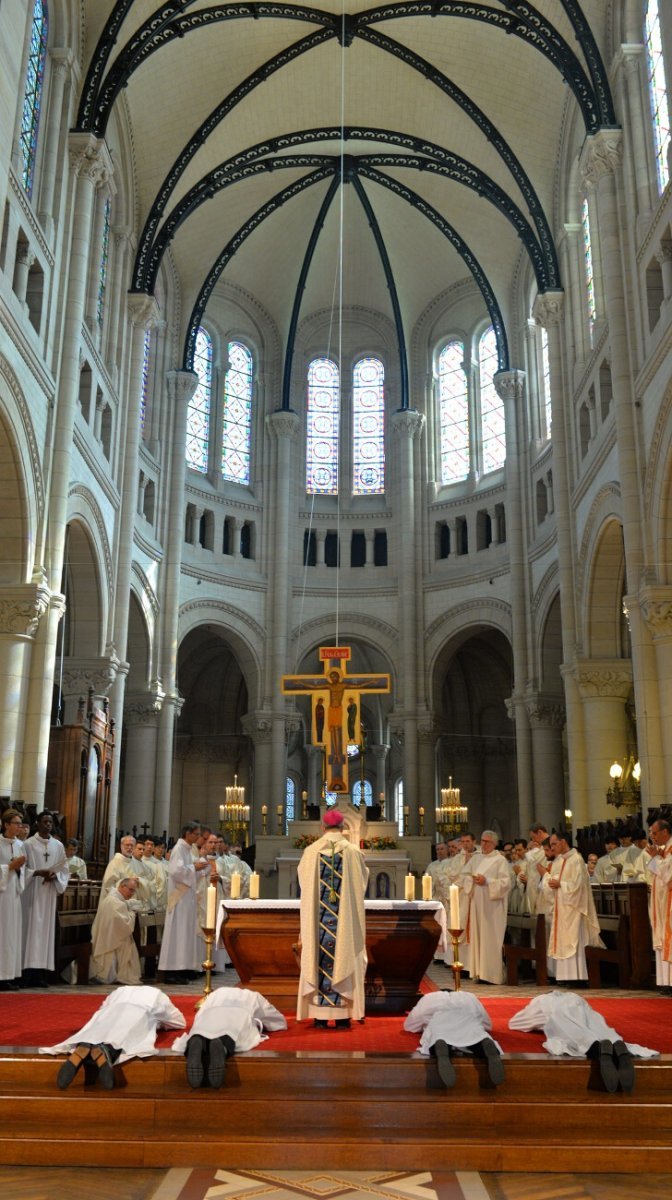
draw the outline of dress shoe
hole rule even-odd
[[[187,1080],[192,1088],[198,1088],[203,1085],[205,1072],[204,1055],[206,1047],[204,1038],[199,1035],[193,1035],[187,1043],[186,1066]]]
[[[635,1083],[635,1072],[633,1058],[622,1040],[618,1040],[613,1045],[613,1055],[615,1062],[622,1091],[628,1093],[633,1091]]]
[[[328,1029],[328,1020],[314,1019],[313,1024],[314,1028],[324,1029]]]
[[[59,1089],[64,1090],[70,1085],[85,1059],[89,1057],[91,1049],[90,1045],[81,1043],[69,1055],[67,1059],[60,1068],[57,1077],[57,1085]]]
[[[439,1039],[433,1044],[432,1049],[436,1059],[438,1073],[441,1080],[446,1088],[450,1088],[454,1086],[456,1081],[456,1075],[450,1054],[450,1049],[445,1040]]]
[[[339,1019],[335,1021],[335,1030],[349,1030],[351,1027],[351,1022],[350,1018],[345,1018],[343,1019]]]
[[[221,1039],[215,1038],[209,1042],[209,1052],[208,1081],[211,1087],[215,1089],[221,1088],[224,1082],[227,1059],[227,1051]]]
[[[113,1090],[115,1086],[114,1070],[113,1063],[114,1062],[112,1049],[109,1045],[101,1043],[92,1047],[91,1052],[91,1057],[97,1069],[97,1078],[101,1085],[107,1090]]]
[[[480,1047],[486,1061],[490,1081],[495,1087],[504,1082],[505,1075],[503,1062],[500,1054],[493,1040],[489,1038],[485,1038],[480,1042]]]
[[[601,1078],[606,1090],[611,1094],[616,1093],[619,1083],[619,1075],[616,1063],[614,1059],[613,1046],[611,1042],[606,1039],[599,1041],[597,1055]]]

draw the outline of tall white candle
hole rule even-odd
[[[216,917],[217,889],[215,885],[211,883],[207,889],[206,916],[206,929],[214,929]]]
[[[430,874],[426,873],[422,877],[422,891],[423,901],[432,901],[432,878]]]
[[[459,887],[455,884],[451,884],[449,890],[450,922],[451,929],[460,929]]]
[[[231,899],[239,899],[241,891],[241,874],[237,872],[231,875]]]
[[[255,871],[250,875],[249,894],[250,899],[259,899],[260,879],[259,874]]]

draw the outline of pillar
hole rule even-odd
[[[533,819],[544,824],[549,831],[560,826],[563,820],[565,806],[565,791],[562,731],[565,721],[565,706],[560,698],[536,693],[526,696],[526,706],[531,732],[533,769],[534,773],[534,796]],[[521,830],[528,830],[532,822],[521,825]]]
[[[592,823],[610,815],[606,803],[606,793],[610,783],[609,769],[614,760],[622,761],[627,758],[630,747],[630,736],[625,705],[632,686],[632,666],[627,660],[579,659],[576,665],[576,675],[583,706],[586,741],[590,749],[587,771],[588,821]],[[570,759],[570,776],[573,769]]]

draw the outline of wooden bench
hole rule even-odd
[[[134,931],[134,937],[141,962],[142,978],[156,979],[157,966],[165,921],[165,912],[154,912],[146,914],[138,913]]]
[[[517,986],[519,969],[522,962],[534,963],[536,984],[544,986],[548,984],[546,934],[546,922],[543,914],[518,914],[508,913],[507,918],[507,931],[512,930],[521,931],[521,944],[505,943],[503,948],[506,968],[506,981],[508,986]]]
[[[88,984],[91,953],[91,929],[98,907],[101,884],[96,881],[75,879],[70,881],[64,893],[58,898],[55,949],[55,962],[56,970],[59,975],[72,962],[76,962],[76,981],[78,985]]]
[[[598,919],[601,932],[607,935],[605,948],[587,945],[585,952],[588,972],[589,986],[598,988],[602,986],[601,975],[601,963],[616,963],[618,976],[618,987],[629,989],[632,969],[630,950],[630,937],[629,916],[622,912],[617,914],[599,914]]]

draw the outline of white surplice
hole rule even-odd
[[[672,987],[672,891],[668,891],[668,884],[672,879],[672,838],[657,855],[647,856],[648,860],[646,865],[647,879],[650,888],[649,897],[649,915],[652,932],[652,940],[656,965],[656,984],[660,987]]]
[[[224,987],[212,992],[201,1007],[197,1009],[192,1027],[189,1032],[182,1035],[173,1043],[173,1050],[184,1053],[190,1036],[198,1035],[210,1040],[222,1036],[230,1036],[235,1043],[236,1050],[241,1052],[253,1049],[266,1038],[264,1030],[275,1031],[287,1028],[286,1018],[259,993],[246,989]]]
[[[407,1016],[403,1027],[406,1031],[422,1033],[419,1048],[420,1053],[427,1055],[437,1040],[443,1040],[450,1046],[463,1051],[469,1050],[489,1036],[492,1026],[491,1018],[482,1004],[473,993],[440,991],[423,996]]]
[[[473,979],[481,979],[497,984],[503,983],[503,945],[507,921],[508,897],[511,884],[511,874],[508,863],[498,851],[494,850],[487,854],[480,853],[474,856],[461,876],[465,892],[471,899],[465,939],[470,945],[469,970]],[[485,875],[486,883],[482,885],[474,884],[473,875]]]
[[[162,971],[199,970],[203,944],[199,936],[197,891],[196,882],[198,874],[189,844],[181,838],[176,842],[167,865],[167,877],[168,883],[166,916],[158,967]]]
[[[91,978],[99,979],[106,983],[120,982],[127,985],[140,984],[141,972],[139,955],[133,936],[137,914],[116,888],[101,900],[92,927],[92,953],[90,971]]]
[[[105,1043],[121,1051],[117,1062],[122,1063],[134,1057],[149,1057],[155,1053],[156,1034],[159,1028],[182,1029],[187,1025],[185,1018],[164,993],[155,987],[147,985],[121,987],[107,996],[100,1007],[83,1027],[64,1041],[56,1045],[40,1048],[40,1054],[55,1054],[71,1052],[79,1043],[97,1044]]]
[[[607,1040],[613,1043],[624,1039],[622,1035],[607,1025],[605,1019],[589,1005],[585,999],[574,992],[551,991],[537,996],[509,1020],[509,1028],[525,1032],[540,1030],[545,1034],[544,1047],[549,1054],[583,1057],[596,1041]],[[633,1043],[625,1043],[632,1056],[648,1058],[657,1056],[659,1052]]]
[[[62,843],[52,836],[45,840],[36,833],[23,844],[27,860],[25,867],[25,887],[21,898],[23,910],[23,969],[54,970],[55,962],[55,942],[57,897],[66,890],[70,877],[65,849]],[[35,875],[35,871],[44,869],[55,872],[55,879],[49,880]]]
[[[0,837],[0,981],[11,981],[20,977],[22,968],[22,913],[21,896],[24,886],[24,867],[17,871],[9,870],[9,863],[24,853],[23,843],[17,838]]]
[[[588,976],[585,952],[586,946],[602,946],[597,915],[586,864],[577,850],[572,849],[554,859],[549,875],[544,876],[541,893],[547,905],[551,921],[548,948],[548,969],[550,974],[560,980],[586,980]],[[552,879],[559,879],[560,887],[556,889],[549,886]]]

